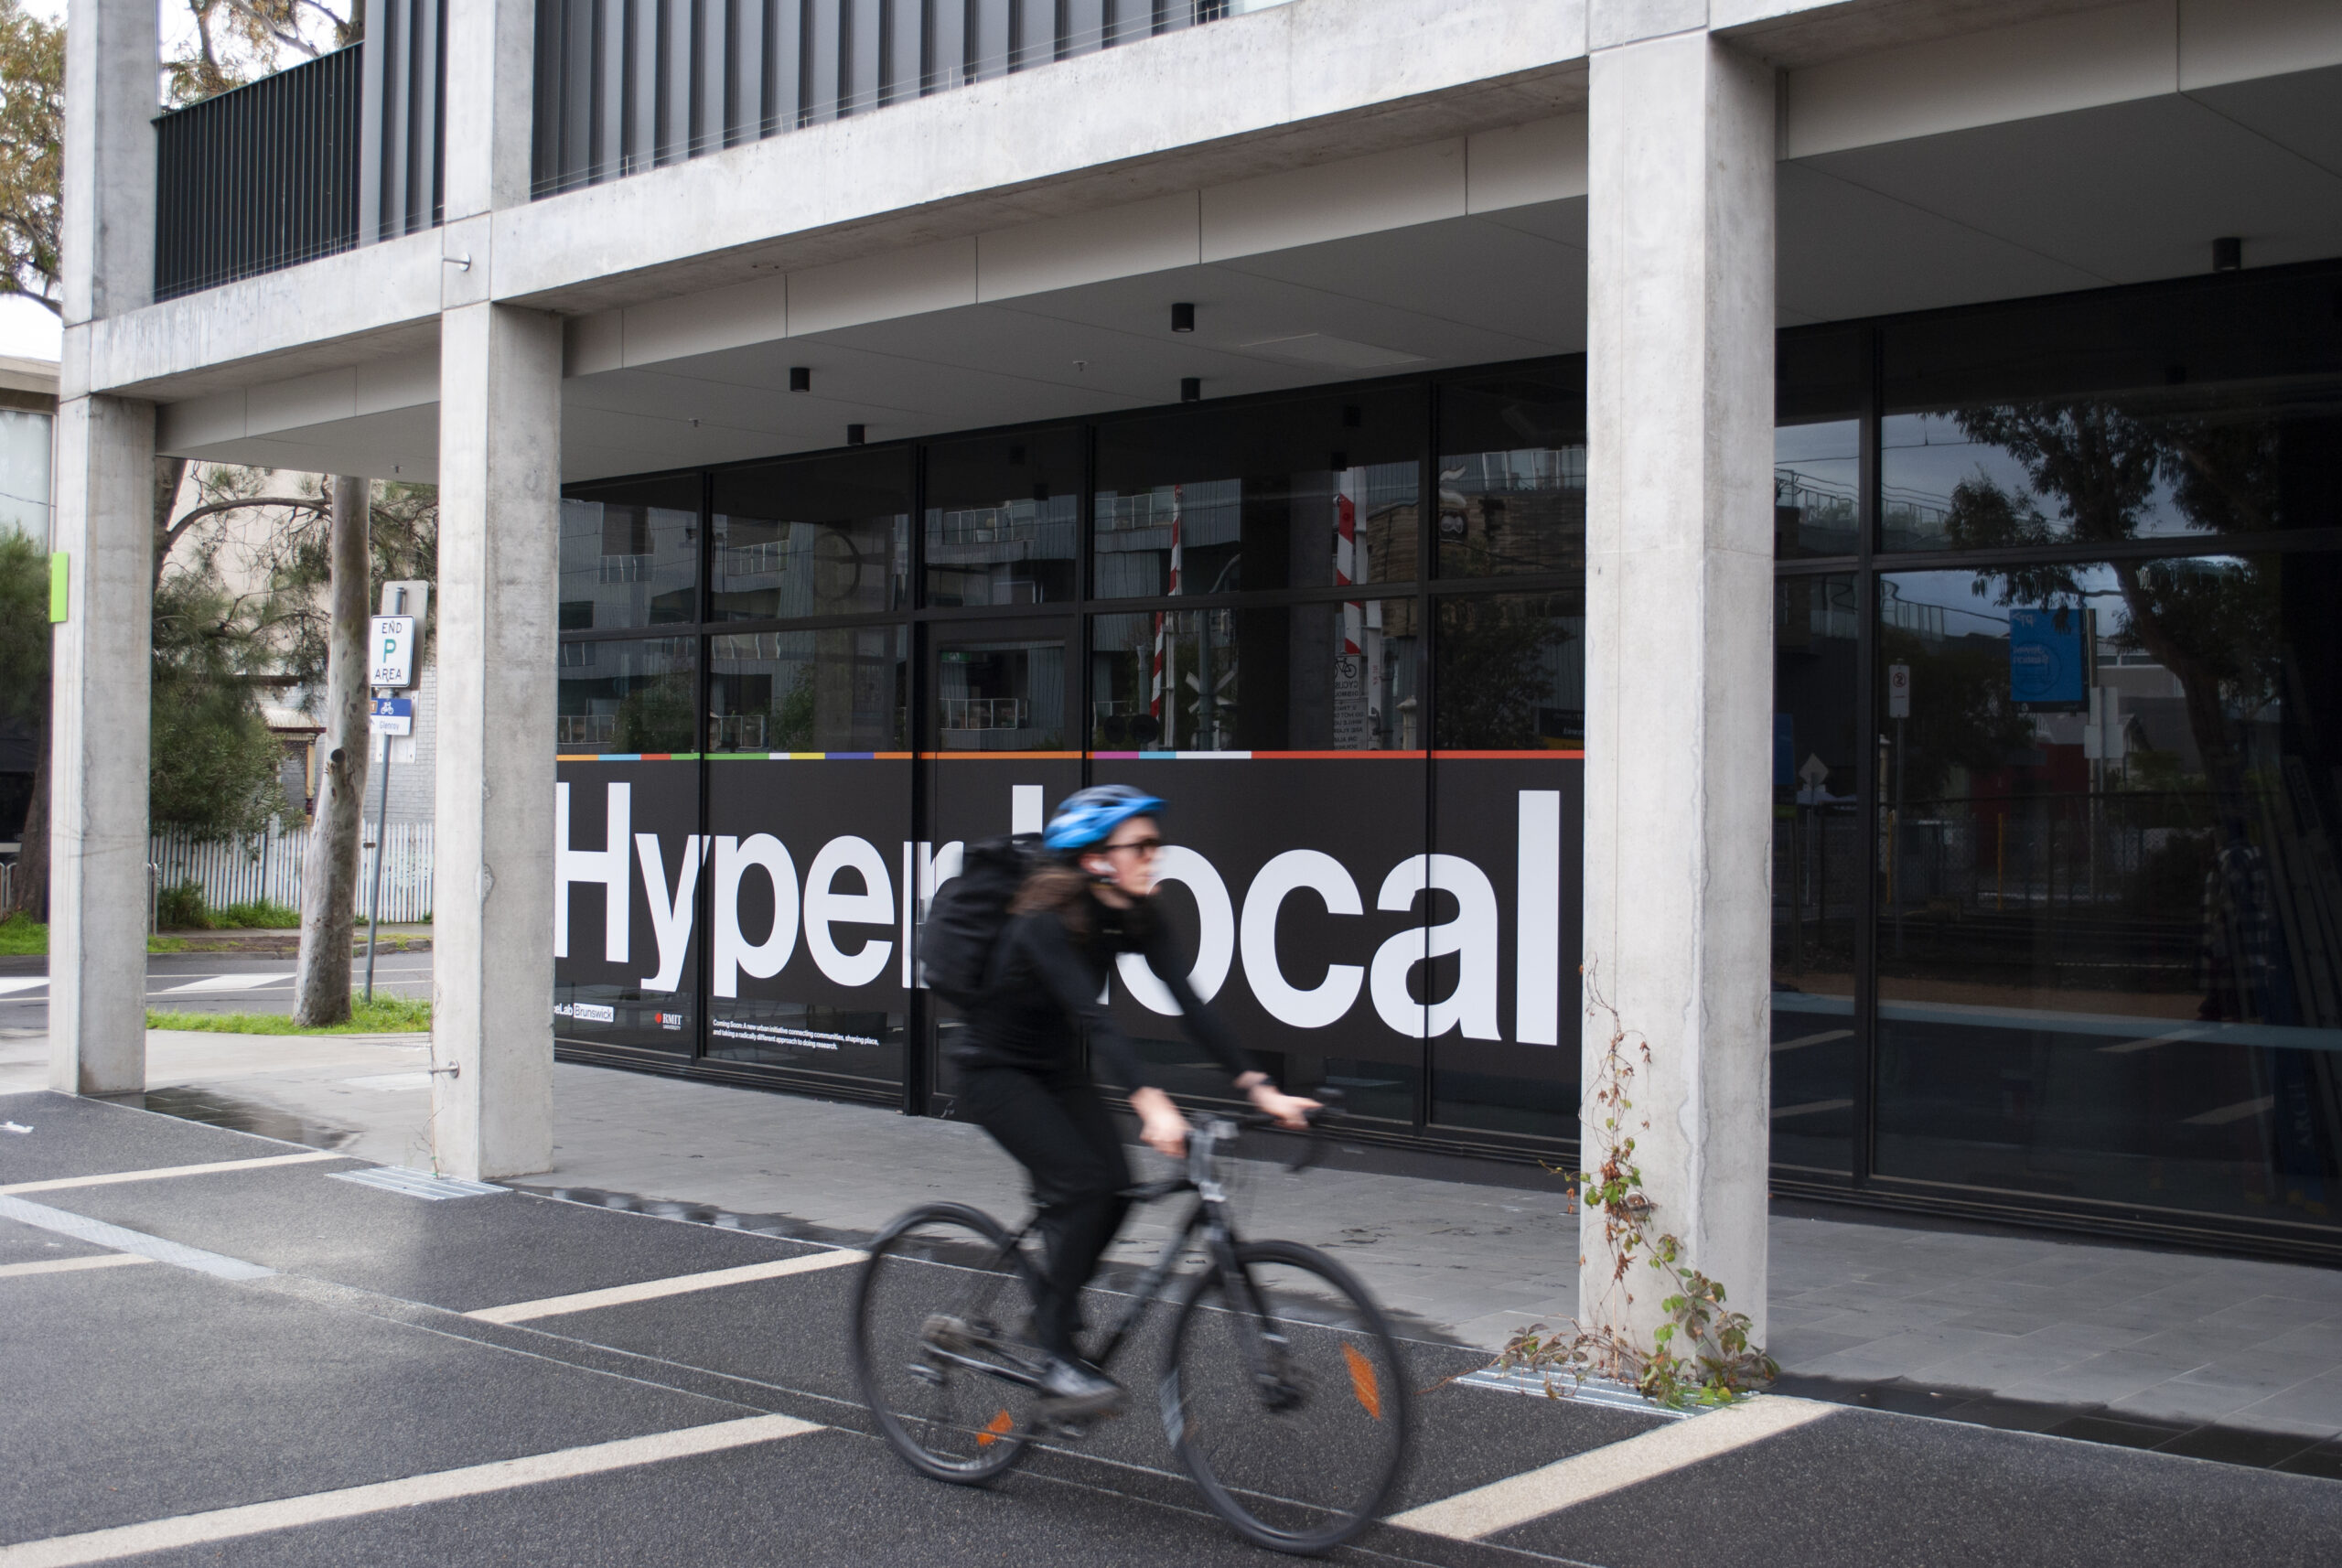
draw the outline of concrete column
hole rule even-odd
[[[68,7],[59,246],[63,318],[68,327],[140,307],[152,300],[156,174],[156,134],[151,123],[158,113],[159,19],[154,0],[72,0]],[[76,344],[69,335],[62,376],[64,395],[77,392]]]
[[[458,1069],[433,1079],[434,1134],[444,1172],[473,1180],[543,1171],[552,1164],[551,1109],[556,627],[562,329],[552,315],[484,303],[445,311],[441,317],[436,797],[434,894],[434,1065]]]
[[[1596,984],[1651,1048],[1648,1066],[1636,1055],[1628,1122],[1656,1230],[1680,1238],[1685,1263],[1718,1280],[1762,1331],[1766,1309],[1769,1044],[1769,746],[1771,699],[1771,439],[1774,355],[1775,110],[1770,71],[1714,41],[1696,29],[1598,48],[1590,59],[1587,748],[1585,938]],[[1581,1313],[1599,1312],[1611,1271],[1597,1212],[1584,1220]],[[1609,1318],[1646,1342],[1660,1314],[1659,1279],[1638,1264],[1628,1277],[1634,1305]],[[1607,1021],[1589,1021],[1582,1041],[1589,1087],[1608,1043]],[[1597,1159],[1597,1108],[1585,1112],[1588,1162]]]
[[[469,0],[446,8],[444,220],[449,224],[528,200],[532,155],[536,0]],[[485,259],[474,252],[475,266]]]
[[[50,1087],[63,1092],[103,1095],[145,1089],[145,992],[146,968],[150,654],[155,488],[155,411],[149,403],[81,395],[61,401],[55,426],[56,518],[52,546],[68,558],[68,620],[54,629],[50,783]]]

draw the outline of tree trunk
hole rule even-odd
[[[42,702],[36,743],[34,781],[27,813],[20,837],[20,847],[9,885],[9,908],[0,910],[0,919],[18,912],[41,922],[47,919],[48,854],[48,784],[50,774],[51,701]]]
[[[362,478],[338,477],[330,480],[330,628],[321,746],[325,756],[303,871],[303,906],[295,1006],[295,1022],[307,1027],[340,1023],[349,1019],[355,900],[360,872],[363,800],[370,746],[365,682],[371,557],[369,536],[370,482]]]

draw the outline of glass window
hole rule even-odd
[[[1438,571],[1445,578],[1584,570],[1585,555],[1585,424],[1583,357],[1552,369],[1445,385],[1440,392],[1441,450],[1438,467]]]
[[[933,749],[950,751],[1053,751],[1068,749],[1066,642],[1063,633],[1031,633],[1021,627],[978,628],[938,637],[929,721]]]
[[[1130,614],[1101,617],[1093,620],[1091,746],[1104,752],[1345,750],[1415,750],[1415,600],[1368,600],[1271,608]]]
[[[734,633],[710,641],[708,751],[721,753],[906,751],[907,632],[903,627],[845,627],[798,632]]]
[[[1582,589],[1544,594],[1442,598],[1439,602],[1439,636],[1435,652],[1438,713],[1436,746],[1440,749],[1582,750],[1585,738],[1585,596]]]
[[[1891,326],[1884,331],[1885,418],[1882,429],[1883,544],[1891,550],[2240,534],[2342,525],[2342,317],[2333,310],[2334,276],[2308,274],[1996,307]]]
[[[565,630],[696,622],[701,481],[697,474],[604,486],[575,487],[565,492],[560,510],[560,628]]]
[[[821,457],[719,472],[715,478],[712,577],[714,619],[731,620],[855,614],[896,608],[907,604],[909,456],[897,450]]]
[[[1775,550],[1778,558],[1855,553],[1859,546],[1859,450],[1864,380],[1861,335],[1850,330],[1783,334],[1777,353],[1775,463]]]
[[[1401,387],[1118,421],[1098,428],[1094,518],[1095,593],[1101,597],[1127,597],[1413,580],[1424,413],[1421,390]]]
[[[696,638],[570,641],[558,645],[557,750],[567,756],[693,753]]]
[[[1881,719],[1878,1164],[1883,1175],[2305,1224],[2333,1224],[2341,1141],[2342,940],[2337,782],[2342,776],[2342,555],[2304,553],[1886,576],[1878,608],[1882,690],[1907,692],[1908,713]]]
[[[925,526],[926,603],[939,607],[1029,604],[1073,598],[1083,448],[1080,431],[1069,428],[941,444],[928,448]]]
[[[1773,812],[1772,1161],[1780,1165],[1850,1171],[1856,1085],[1863,1060],[1854,1005],[1854,936],[1866,857],[1855,776],[1862,733],[1855,708],[1859,623],[1853,575],[1782,578],[1775,587],[1776,696],[1772,760]]]

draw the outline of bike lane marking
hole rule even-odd
[[[1761,1395],[1389,1517],[1387,1524],[1457,1540],[1476,1541],[1821,1420],[1845,1407],[1778,1395]]]
[[[0,1265],[0,1279],[146,1263],[156,1261],[142,1255],[117,1252],[50,1260],[41,1260]]]
[[[676,1276],[475,1310],[462,1316],[490,1323],[511,1324],[641,1302],[704,1290],[838,1267],[862,1261],[867,1254],[858,1250],[839,1250]]]
[[[345,1161],[353,1157],[335,1151],[313,1150],[295,1154],[166,1167],[156,1167],[88,1176],[63,1177],[0,1186],[0,1197],[117,1184],[174,1178],[340,1159]]]
[[[156,1552],[196,1546],[430,1503],[441,1502],[732,1449],[823,1431],[821,1425],[781,1414],[766,1414],[410,1477],[400,1479],[175,1517],[0,1547],[0,1568],[70,1568]]]

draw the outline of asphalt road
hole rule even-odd
[[[150,1008],[190,1012],[289,1013],[292,1005],[295,960],[253,954],[184,952],[149,955],[145,1002]],[[0,956],[0,1031],[46,1031],[48,993],[46,958]],[[375,966],[375,993],[427,1000],[431,987],[431,954],[427,951],[379,952]],[[363,983],[363,958],[353,963],[353,995]]]
[[[349,1178],[376,1172],[362,1162],[101,1102],[36,1092],[0,1098],[0,1568],[73,1563],[442,1565],[520,1564],[1225,1564],[1273,1563],[1201,1511],[1144,1400],[1080,1443],[1056,1443],[990,1488],[951,1487],[912,1476],[868,1431],[844,1359],[845,1305],[856,1270],[815,1244],[499,1190],[432,1199]],[[1430,1509],[1346,1552],[1348,1562],[1875,1568],[1878,1564],[2222,1565],[2342,1561],[2342,1482],[1775,1397],[1683,1422],[1451,1382],[1483,1359],[1456,1347],[1411,1342],[1418,1438],[1398,1507]],[[687,1279],[747,1265],[763,1278]]]

